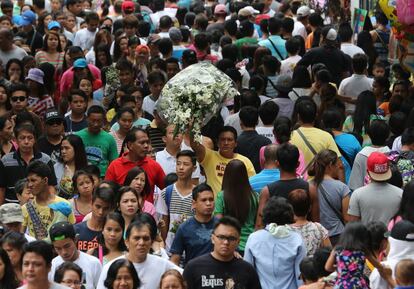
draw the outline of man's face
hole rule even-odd
[[[71,110],[77,114],[80,114],[85,113],[87,106],[87,104],[85,100],[82,96],[77,95],[73,95],[72,97],[72,101],[70,102],[70,106]]]
[[[11,96],[10,100],[12,108],[14,112],[20,112],[24,110],[27,106],[28,105],[26,92],[24,91],[16,91],[12,93]],[[0,40],[1,42],[1,38]]]
[[[88,131],[93,134],[98,134],[101,130],[104,124],[104,116],[100,113],[91,113],[88,117]]]
[[[2,11],[3,14],[7,16],[11,19],[13,15],[13,8],[10,8],[6,7],[8,8],[3,8]]]
[[[138,158],[143,159],[148,154],[150,141],[148,135],[144,132],[140,131],[136,131],[136,140],[128,145],[129,150],[138,156]]]
[[[132,253],[135,258],[143,259],[149,253],[152,243],[151,235],[149,227],[145,225],[139,228],[134,227],[131,231],[129,237],[125,241],[125,243],[130,253],[131,255]]]
[[[36,253],[32,252],[29,252],[24,255],[22,263],[22,271],[23,277],[29,284],[33,284],[37,282],[43,282],[47,278],[50,267],[46,265],[46,262],[44,258]]]
[[[87,29],[92,32],[95,32],[99,24],[99,21],[95,20],[90,20],[88,24],[87,25]]]
[[[394,85],[393,89],[392,96],[397,96],[397,95],[401,97],[402,99],[406,98],[408,93],[407,90],[406,90],[404,85],[396,84],[398,85]]]
[[[77,2],[71,5],[69,5],[68,10],[76,16],[77,16],[81,13],[82,9],[82,5],[81,1],[77,1]]]
[[[63,120],[59,119],[54,119],[52,120],[48,120],[50,121],[46,122],[46,131],[47,135],[51,137],[55,137],[60,136],[64,134],[64,129]]]
[[[137,29],[136,27],[130,26],[125,26],[123,29],[124,33],[128,36],[126,37],[130,37],[136,35]]]
[[[20,232],[21,232],[22,227],[22,223],[20,222],[13,222],[11,223],[3,224],[9,231]]]
[[[24,131],[20,131],[17,137],[17,143],[20,151],[24,153],[29,153],[33,152],[33,148],[35,143],[35,136],[30,132],[26,131],[22,130]]]
[[[373,76],[376,77],[383,77],[385,74],[385,69],[382,67],[375,67],[373,70]]]
[[[35,174],[31,173],[32,174],[29,174],[27,178],[28,182],[27,186],[29,191],[35,196],[36,196],[43,192],[47,190],[48,186],[48,179],[49,178],[45,177],[44,178]]]
[[[218,255],[224,258],[228,258],[232,256],[239,244],[240,235],[236,229],[231,226],[224,225],[220,224],[214,231],[211,237],[212,242],[214,246],[214,252]]]
[[[214,211],[214,204],[215,206],[214,199],[214,193],[210,191],[203,191],[198,194],[197,199],[192,201],[192,208],[195,209],[196,214],[198,214],[204,216],[212,216],[212,215]]]
[[[111,209],[111,204],[99,198],[96,198],[94,202],[92,204],[92,215],[100,221],[104,221],[104,220],[110,211]]]
[[[162,89],[163,88],[165,83],[161,81],[158,81],[149,85],[150,93],[151,91],[152,96],[157,98],[160,94]]]
[[[78,256],[77,255],[77,249],[75,240],[74,240],[70,238],[66,238],[62,240],[53,241],[53,245],[56,252],[64,261],[68,261],[72,262],[76,260]]]
[[[177,134],[175,137],[174,134],[175,126],[173,125],[168,125],[166,129],[166,135],[162,138],[165,144],[169,147],[173,147],[177,149],[178,149],[181,147],[182,141],[183,139],[182,134]]]
[[[119,79],[121,84],[123,85],[127,84],[131,84],[133,81],[133,73],[131,71],[127,70],[123,70],[119,72]]]
[[[181,156],[177,159],[176,164],[176,173],[178,177],[178,178],[182,178],[186,179],[191,177],[192,173],[194,172],[196,168],[194,164],[193,165],[192,160],[190,157],[186,156]]]
[[[221,133],[219,136],[218,142],[218,146],[220,153],[233,153],[235,148],[236,148],[237,143],[235,138],[232,132],[229,132],[228,131]]]

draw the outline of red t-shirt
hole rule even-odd
[[[161,189],[165,188],[164,180],[165,174],[163,170],[159,164],[151,158],[147,157],[137,162],[132,162],[126,158],[127,152],[120,157],[111,162],[106,172],[105,180],[113,181],[121,185],[123,185],[127,174],[129,170],[137,166],[143,168],[147,174],[150,185],[150,195],[145,199],[153,204],[154,198],[153,200],[154,188],[155,185]]]

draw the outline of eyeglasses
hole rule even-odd
[[[221,241],[228,241],[230,243],[236,242],[238,239],[238,237],[231,236],[219,235],[214,234],[214,236],[215,236]]]
[[[11,96],[11,101],[14,102],[20,101],[21,102],[25,101],[27,98],[26,96],[13,96],[12,98]]]

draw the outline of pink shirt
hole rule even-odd
[[[156,216],[156,212],[155,208],[153,204],[147,201],[144,201],[144,205],[143,206],[142,211],[151,215],[155,218]]]
[[[66,71],[63,74],[61,78],[60,85],[60,93],[62,94],[70,90],[73,82],[74,72],[73,66]],[[101,73],[99,69],[95,66],[91,64],[88,64],[88,68],[89,68],[92,74],[95,79],[101,79]]]
[[[299,148],[299,165],[296,171],[297,176],[301,176],[306,167],[303,153]],[[262,146],[259,153],[260,165],[262,169],[264,166],[265,159],[264,158],[264,152],[265,146]],[[303,175],[303,179],[306,180],[307,180],[308,176],[307,172],[306,171]],[[277,144],[279,143],[274,143]]]

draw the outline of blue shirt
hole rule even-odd
[[[348,159],[352,160],[353,161],[358,153],[362,148],[360,144],[353,134],[344,133],[339,135],[335,136],[335,141],[339,148],[340,147],[346,154]],[[344,165],[345,173],[345,183],[348,184],[353,163],[349,163],[342,155],[341,159]]]
[[[261,172],[249,178],[249,181],[253,191],[260,195],[262,189],[267,185],[280,179],[280,173],[279,169],[263,169]]]
[[[288,54],[285,47],[285,42],[287,42],[278,35],[269,35],[268,39],[260,41],[258,44],[259,46],[263,46],[268,48],[271,52],[272,56],[276,57],[279,61],[281,61],[287,58]],[[278,53],[276,51],[274,47],[274,45],[277,49]],[[281,59],[280,55],[281,57],[282,55],[283,59]],[[272,44],[271,42],[273,42],[273,46]]]
[[[185,264],[196,257],[209,253],[213,251],[213,245],[211,241],[211,236],[213,229],[214,225],[218,219],[214,217],[207,223],[201,223],[196,220],[195,217],[192,217],[180,225],[175,235],[170,251],[171,254],[175,254],[182,255],[185,251]]]

